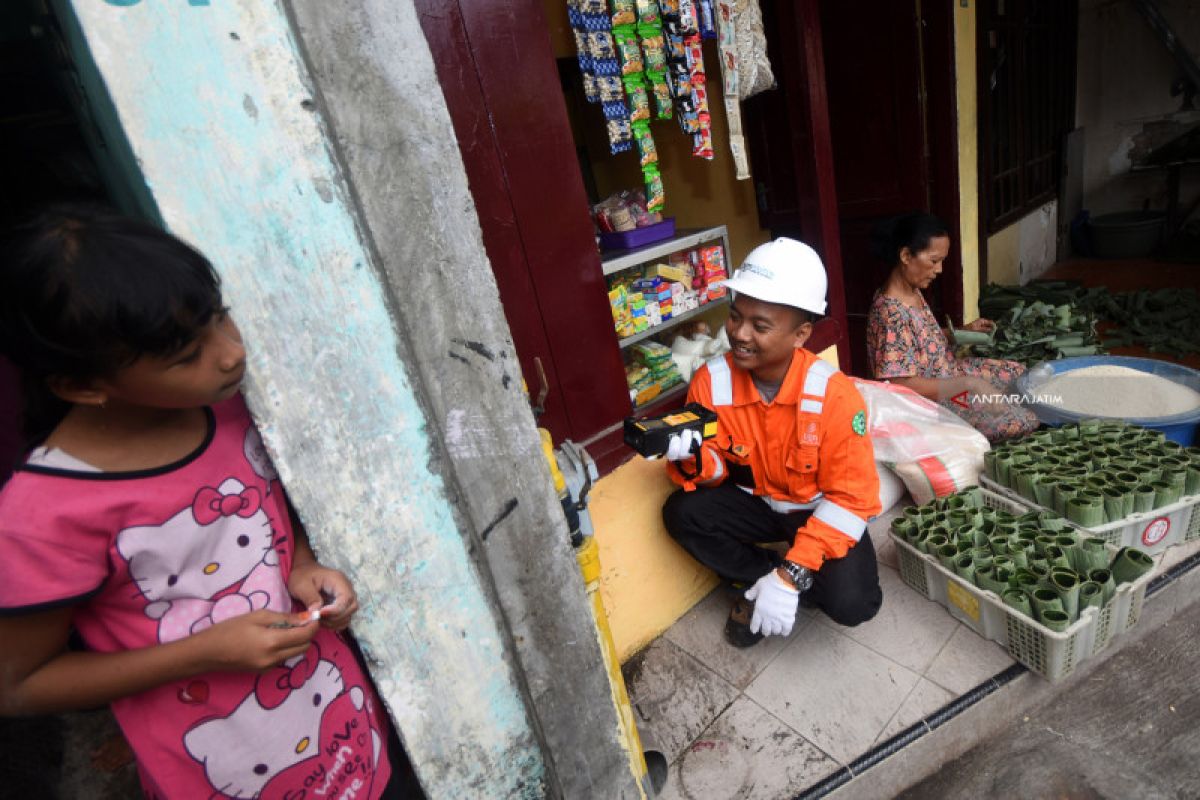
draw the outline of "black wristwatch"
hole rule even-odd
[[[795,563],[785,559],[780,566],[785,570],[795,585],[798,592],[802,593],[811,588],[814,578],[811,570],[808,568]]]

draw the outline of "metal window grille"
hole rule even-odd
[[[985,229],[991,234],[1057,195],[1064,136],[1073,128],[1074,109],[1076,36],[1078,12],[1077,0],[981,0],[977,7],[979,98],[980,203]]]

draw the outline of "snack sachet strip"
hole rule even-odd
[[[734,18],[734,0],[715,0],[715,21],[717,25],[719,58],[731,156],[733,160],[736,180],[745,180],[751,178],[743,131],[739,93],[740,89],[740,72],[737,52],[736,33]]]
[[[567,0],[568,18],[575,40],[585,96],[589,102],[602,104],[610,150],[614,154],[630,150],[633,146],[632,135],[625,99],[625,91],[620,79],[622,67],[612,29],[612,22],[606,0]],[[636,11],[634,0],[628,0],[628,5]],[[629,21],[636,22],[636,13]]]

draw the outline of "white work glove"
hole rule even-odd
[[[799,592],[790,586],[773,569],[758,580],[745,594],[745,598],[754,602],[754,609],[750,625],[751,633],[761,633],[765,636],[777,635],[788,636],[792,630],[797,612]]]
[[[698,450],[703,437],[697,430],[689,429],[670,437],[666,454],[666,458],[671,461],[681,461],[688,460],[694,457],[694,448]]]

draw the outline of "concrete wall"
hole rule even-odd
[[[989,237],[987,241],[987,282],[1008,285],[1024,284],[1040,276],[1056,262],[1057,238],[1057,201],[1050,201],[1014,223]]]
[[[1185,104],[1183,96],[1171,97],[1170,86],[1180,73],[1171,57],[1131,2],[1124,0],[1080,0],[1076,124],[1084,129],[1083,207],[1094,215],[1113,212],[1166,207],[1166,181],[1164,172],[1130,173],[1131,156],[1200,121],[1200,112]],[[1183,44],[1196,56],[1200,51],[1200,0],[1158,0],[1157,4]],[[1185,171],[1181,198],[1185,204],[1200,191],[1200,173]]]
[[[298,0],[288,10],[298,17],[302,47],[284,8],[277,3],[77,2],[73,8],[164,221],[217,263],[250,353],[246,393],[276,464],[321,560],[350,574],[363,606],[353,628],[429,797],[637,797],[582,585],[525,398],[446,109],[412,2],[363,2],[350,7]]]

